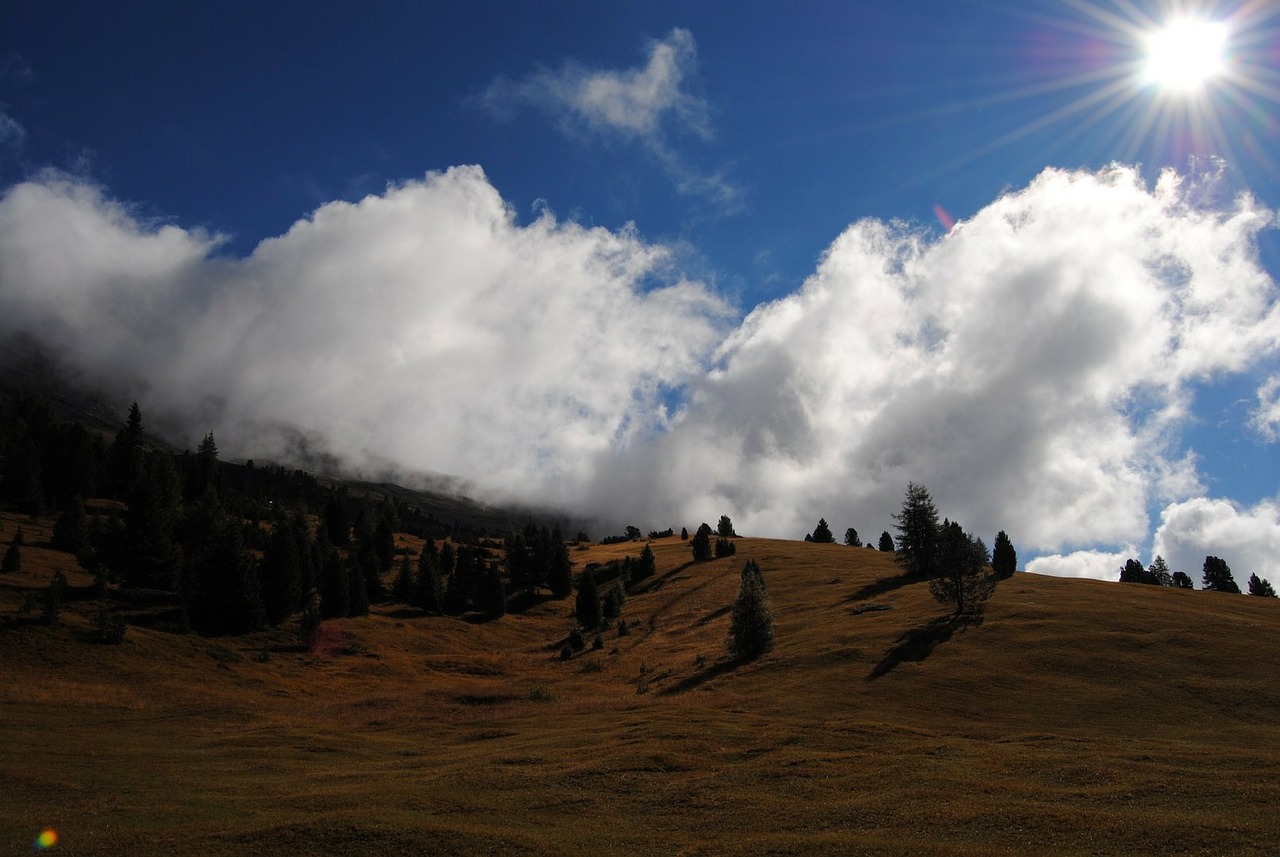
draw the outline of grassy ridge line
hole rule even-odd
[[[132,628],[122,647],[93,647],[76,639],[87,619],[71,611],[62,627],[10,626],[0,636],[0,779],[15,786],[0,815],[2,847],[27,847],[43,823],[59,828],[66,853],[239,853],[270,848],[288,853],[742,853],[1275,853],[1280,833],[1266,808],[1280,801],[1276,683],[1255,657],[1280,630],[1280,605],[1253,598],[1021,576],[1001,584],[980,626],[933,626],[943,612],[920,584],[901,585],[889,556],[840,546],[743,538],[737,557],[685,568],[689,547],[672,538],[655,542],[656,585],[628,600],[624,614],[635,631],[565,664],[554,659],[555,644],[570,629],[568,602],[548,602],[523,615],[481,624],[427,617],[388,604],[369,618],[334,623],[347,638],[344,654],[326,658],[288,650],[288,631],[209,641]],[[719,662],[739,569],[748,557],[761,562],[777,618],[777,649],[757,663],[730,668]],[[573,554],[579,563],[638,552],[639,545],[615,545]],[[58,559],[30,550],[32,584]],[[11,614],[17,589],[2,581],[0,608]],[[533,702],[530,690],[548,688],[555,701]],[[262,646],[281,649],[260,663]]]

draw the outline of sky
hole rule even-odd
[[[331,456],[345,472],[414,480],[448,473],[484,500],[564,509],[610,531],[690,526],[728,514],[741,534],[801,539],[821,519],[873,541],[891,524],[910,480],[927,486],[942,513],[988,541],[1006,530],[1029,572],[1116,580],[1125,558],[1165,559],[1198,582],[1205,555],[1223,556],[1242,587],[1251,572],[1280,585],[1280,117],[1280,7],[1270,0],[1047,0],[1043,2],[708,2],[50,3],[0,3],[0,335],[33,334],[85,379],[137,399],[148,417],[190,447],[211,430],[225,458]]]

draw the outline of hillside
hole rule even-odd
[[[562,662],[556,655],[571,626],[571,601],[551,601],[488,623],[436,617],[397,605],[379,605],[370,617],[327,622],[315,652],[300,648],[294,625],[246,636],[210,639],[133,627],[118,647],[87,642],[94,601],[73,601],[52,628],[17,614],[24,591],[42,585],[67,556],[30,546],[21,573],[0,579],[0,775],[6,785],[0,836],[5,850],[24,850],[46,826],[57,830],[67,854],[405,853],[866,854],[1270,854],[1280,850],[1280,689],[1268,659],[1280,632],[1280,602],[1269,599],[1019,575],[1000,585],[981,622],[953,623],[920,583],[903,585],[888,554],[833,545],[741,538],[736,557],[690,566],[688,545],[672,538],[653,542],[659,572],[624,605],[629,634],[605,631],[603,648]],[[760,562],[776,618],[776,649],[757,662],[735,666],[722,658],[729,611],[746,558]],[[581,565],[640,551],[634,542],[574,552]],[[29,545],[43,542],[48,529],[25,524]],[[18,519],[5,513],[0,541],[7,543]],[[89,579],[70,571],[73,588]]]

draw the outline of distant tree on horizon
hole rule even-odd
[[[928,491],[924,486],[910,481],[901,511],[893,516],[899,531],[896,554],[896,559],[907,575],[916,578],[932,577],[936,573],[939,531],[938,512]]]
[[[1214,556],[1206,556],[1203,567],[1202,588],[1206,590],[1240,594],[1240,590],[1234,579],[1230,568],[1224,559]]]
[[[878,551],[885,552],[894,553],[896,550],[892,535],[887,531],[883,531],[878,542]]]
[[[1254,596],[1276,598],[1277,594],[1275,590],[1269,582],[1261,578],[1256,573],[1251,575],[1248,581],[1247,589],[1249,595]]]
[[[715,543],[714,550],[714,554],[716,558],[720,558],[734,555],[736,552],[736,546],[734,542],[728,538],[718,537]]]
[[[721,515],[717,527],[717,533],[720,538],[725,539],[733,538],[737,536],[730,518],[728,515]]]
[[[596,628],[601,624],[603,617],[603,606],[598,587],[591,569],[587,568],[579,575],[578,592],[575,604],[575,615],[579,625],[588,629]]]
[[[980,613],[985,602],[995,590],[998,579],[994,573],[985,570],[982,556],[975,539],[956,522],[944,521],[938,533],[935,571],[929,578],[931,595],[941,603],[954,606],[956,615]]]
[[[704,524],[705,529],[700,528],[692,540],[692,553],[694,562],[699,562],[710,560],[713,554],[710,538],[710,528]]]
[[[1171,580],[1171,585],[1176,588],[1190,589],[1194,589],[1194,584],[1189,575],[1181,571],[1177,571],[1172,573]]]
[[[856,529],[852,527],[848,527],[845,533],[844,540],[844,544],[851,547],[862,547],[862,543]]]
[[[1162,556],[1158,555],[1147,570],[1148,582],[1155,585],[1166,586],[1172,586],[1172,575],[1166,562]]]
[[[1147,571],[1137,559],[1129,558],[1120,571],[1119,582],[1124,583],[1147,583]]]
[[[22,554],[21,547],[23,543],[23,534],[20,527],[16,532],[0,563],[0,573],[7,574],[14,574],[21,570],[22,562]]]
[[[1008,535],[1002,530],[996,534],[992,552],[991,567],[998,578],[1005,579],[1012,577],[1016,571],[1017,561],[1016,551]]]
[[[821,518],[811,535],[807,540],[816,543],[835,543],[835,538],[825,518]]]

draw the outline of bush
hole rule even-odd
[[[560,651],[559,658],[563,661],[567,661],[573,658],[573,651],[570,645],[566,644]]]
[[[584,650],[586,645],[584,636],[580,629],[574,629],[570,634],[568,640],[568,645],[575,651],[580,651]]]
[[[618,637],[623,637],[629,635],[629,627],[625,619],[620,619],[618,623],[617,634]]]
[[[594,638],[592,644],[592,650],[600,650],[604,648],[604,642],[602,636],[598,635]]]
[[[729,556],[733,556],[736,552],[736,546],[734,542],[726,538],[718,538],[716,542],[714,551],[716,558],[720,558]]]

